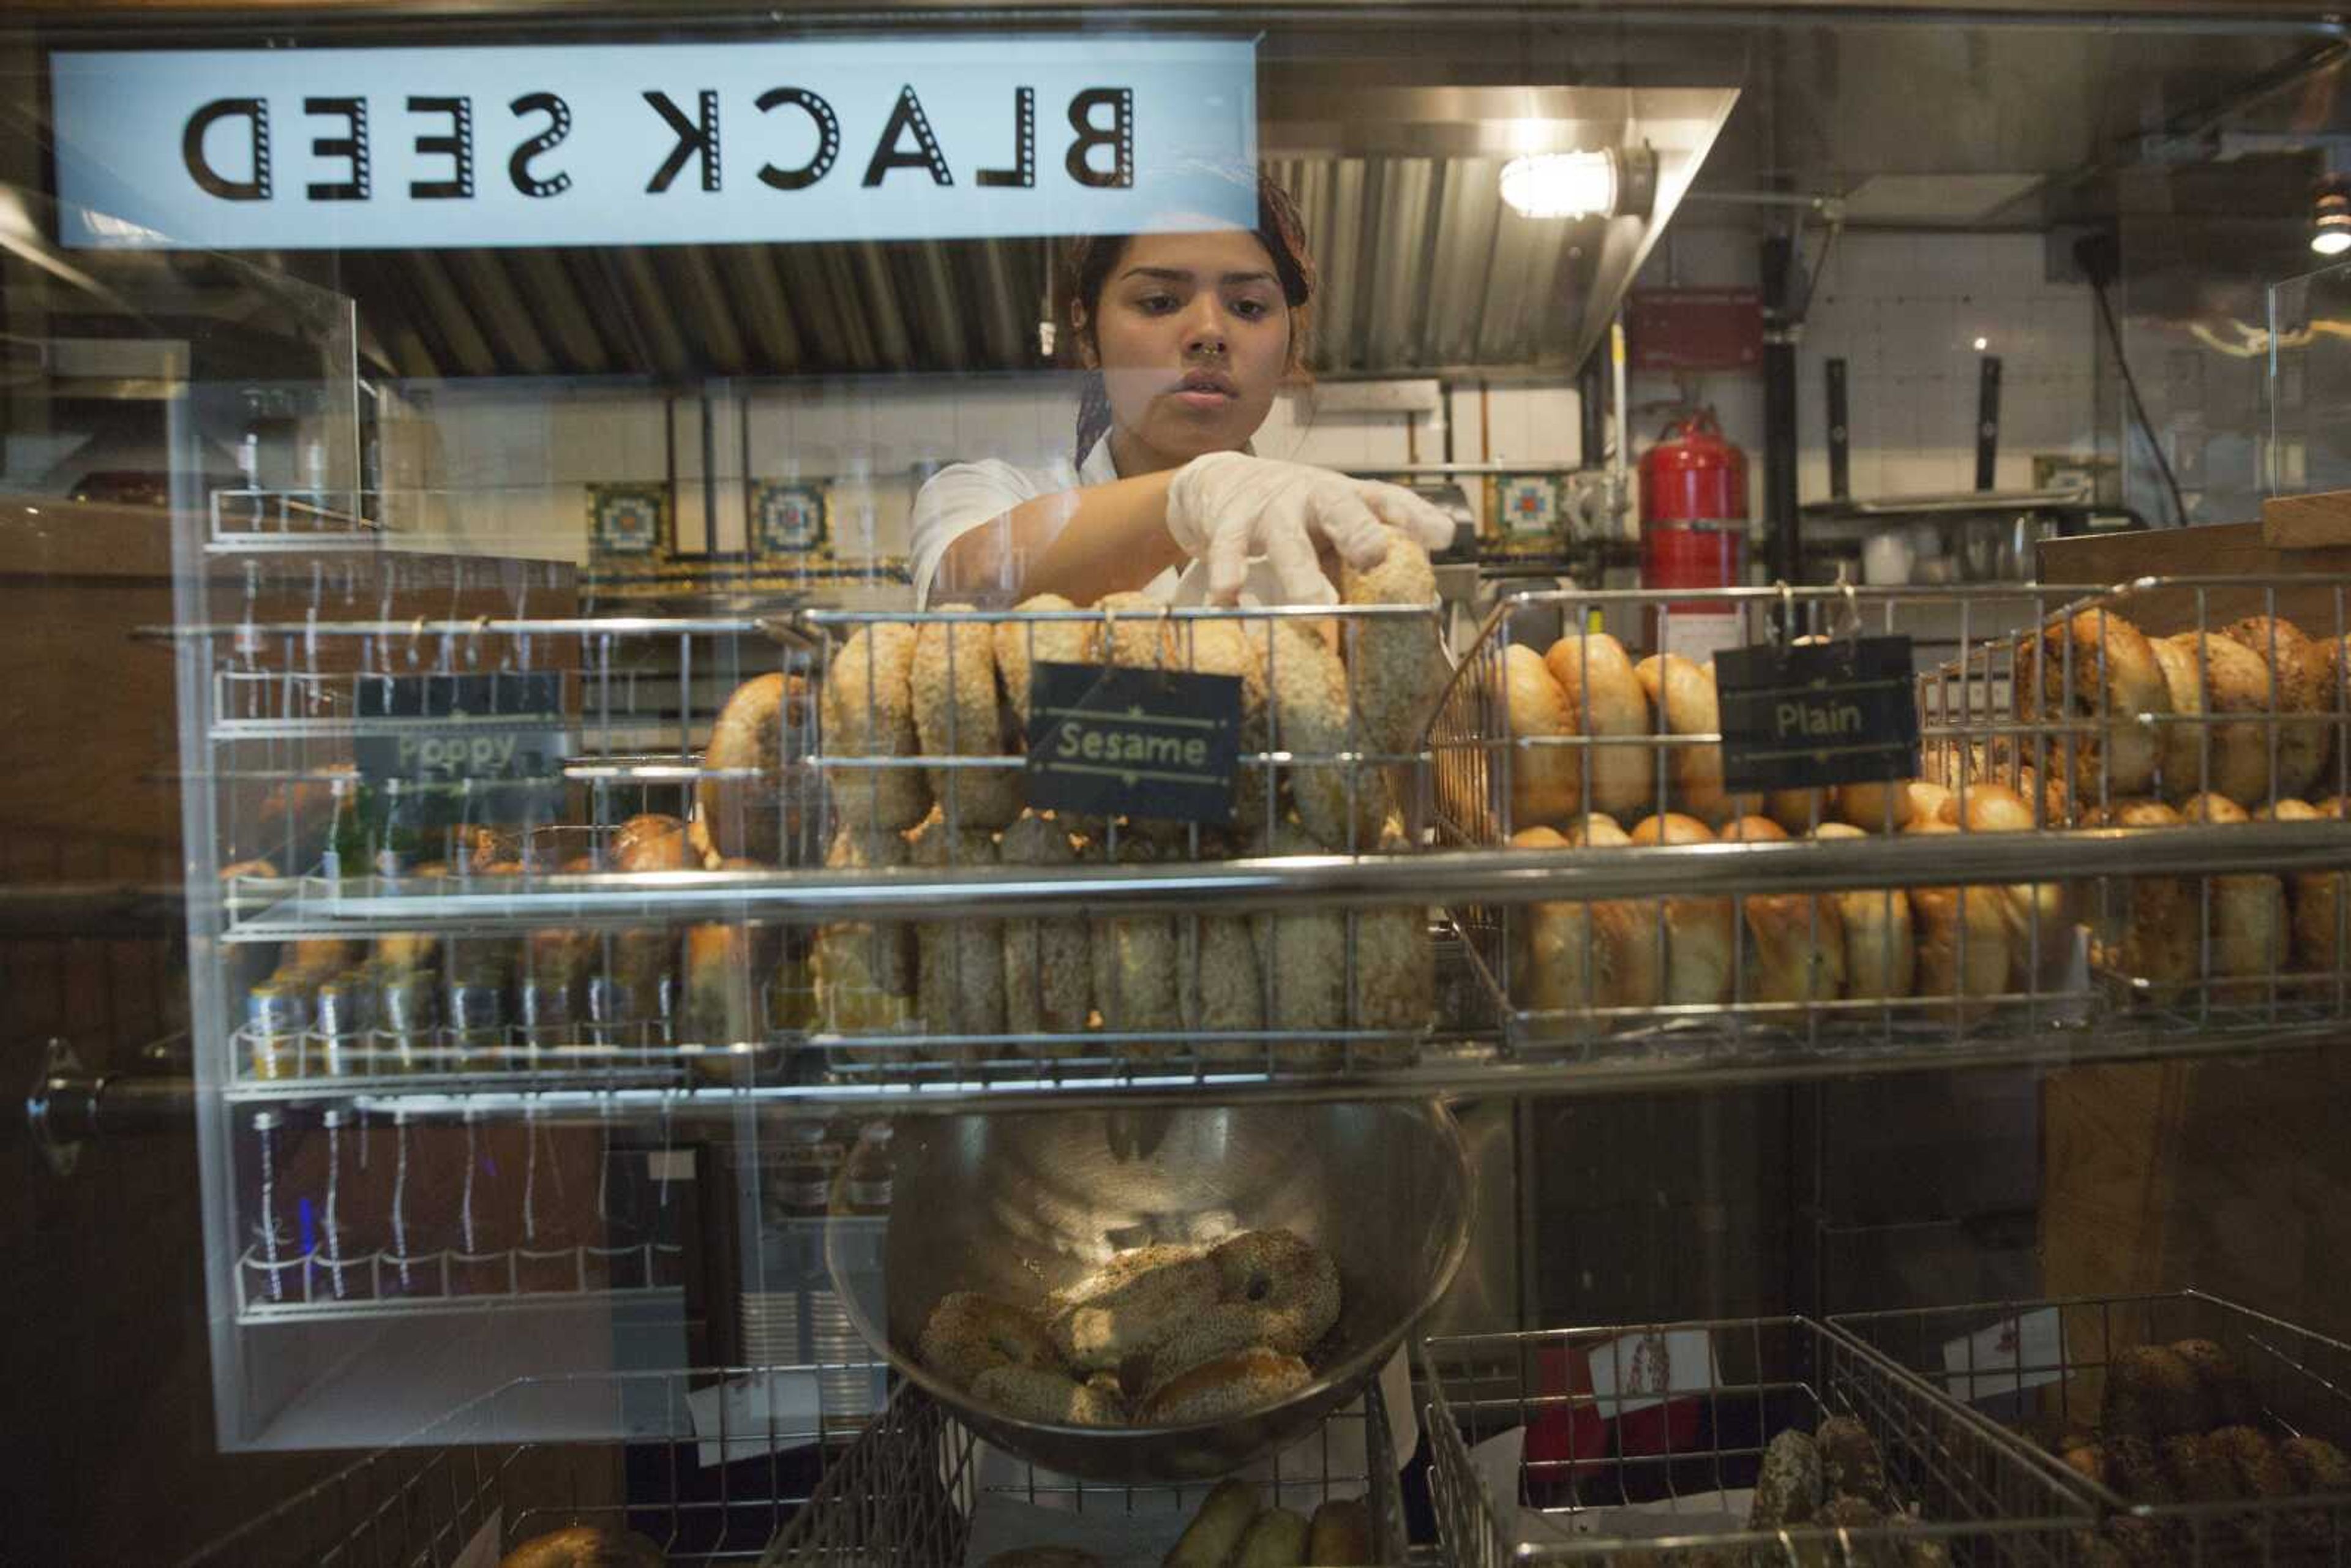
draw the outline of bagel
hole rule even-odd
[[[1313,1561],[1307,1556],[1311,1543],[1311,1526],[1307,1519],[1290,1510],[1277,1506],[1265,1511],[1253,1521],[1234,1554],[1232,1568],[1289,1568]]]
[[[2017,645],[2013,675],[2017,711],[2024,722],[2061,723],[2087,718],[2098,727],[2092,736],[2021,737],[2027,743],[2045,744],[2049,754],[2043,771],[2066,784],[2078,800],[2101,801],[2145,791],[2154,780],[2158,753],[2158,737],[2138,716],[2170,712],[2169,692],[2147,640],[2134,624],[2110,611],[2093,609],[2045,625]]]
[[[1336,1324],[1341,1307],[1341,1286],[1336,1266],[1329,1254],[1286,1228],[1270,1228],[1241,1232],[1214,1245],[1207,1257],[1217,1270],[1223,1301],[1243,1306],[1257,1313],[1260,1332],[1254,1343],[1295,1354],[1303,1354]]]
[[[1914,788],[1917,780],[1897,780],[1886,782],[1850,783],[1834,787],[1831,796],[1833,821],[1823,826],[1843,824],[1869,832],[1896,833],[1907,825],[1921,797]]]
[[[2203,912],[2210,949],[2210,973],[2205,976],[2212,999],[2225,1003],[2256,1002],[2266,998],[2273,979],[2286,973],[2292,961],[2292,918],[2283,880],[2273,873],[2220,874],[2206,880]],[[2252,820],[2241,805],[2221,795],[2208,792],[2183,802],[2179,810],[2187,821],[2218,824],[2246,824]]]
[[[2150,641],[2150,648],[2164,676],[2175,721],[2162,727],[2161,796],[2175,804],[2209,789],[2246,806],[2268,798],[2271,774],[2268,726],[2261,722],[2223,722],[2205,716],[2235,713],[2264,714],[2270,706],[2270,670],[2259,655],[2228,637],[2188,632]]]
[[[604,967],[613,1005],[610,1021],[643,1023],[662,1018],[667,1011],[673,974],[681,946],[679,935],[671,926],[630,927],[604,938]],[[659,813],[645,813],[625,820],[612,834],[607,858],[613,870],[632,873],[666,873],[688,870],[689,845],[685,824],[677,818]]]
[[[1246,759],[1270,750],[1267,677],[1258,643],[1237,620],[1186,619],[1175,625],[1168,656],[1174,667],[1196,673],[1233,676],[1240,681],[1240,721],[1237,739],[1242,761],[1237,766],[1230,831],[1254,848],[1270,814],[1271,779],[1262,764]]]
[[[1613,636],[1599,632],[1570,632],[1553,643],[1543,658],[1546,668],[1560,688],[1573,730],[1593,738],[1584,768],[1591,809],[1621,818],[1648,809],[1655,793],[1653,746],[1639,743],[1653,731],[1648,706],[1625,651]]]
[[[991,632],[992,651],[1002,688],[1025,736],[1030,720],[1033,666],[1035,663],[1095,664],[1099,624],[1092,620],[1051,620],[1009,619],[994,623]],[[1071,612],[1078,609],[1070,600],[1048,592],[1025,600],[1015,608],[1021,612]]]
[[[1169,667],[1171,651],[1169,606],[1141,591],[1123,591],[1102,596],[1094,606],[1103,617],[1097,631],[1095,659],[1103,664],[1124,668],[1155,669]]]
[[[1695,817],[1713,827],[1757,810],[1757,796],[1730,796],[1724,789],[1719,696],[1711,664],[1703,667],[1678,654],[1650,654],[1635,666],[1635,674],[1655,715],[1659,733],[1678,737],[1708,737],[1703,744],[1666,748],[1667,782],[1662,802],[1666,808]]]
[[[1522,1011],[1577,1014],[1592,1009],[1656,1007],[1661,995],[1656,906],[1629,901],[1583,901],[1529,904],[1516,910],[1511,992]],[[1577,846],[1552,828],[1539,826],[1520,831],[1510,841],[1516,848],[1568,850]],[[1594,817],[1593,823],[1607,823],[1614,842],[1629,841],[1610,818]],[[1600,1029],[1615,1027],[1616,1019],[1600,1021]],[[1596,837],[1587,840],[1597,847],[1609,847]]]
[[[1306,1563],[1320,1565],[1372,1564],[1374,1549],[1368,1510],[1362,1499],[1329,1499],[1317,1507],[1311,1517]]]
[[[1958,821],[1957,796],[1947,786],[1924,780],[1911,780],[1903,788],[1907,803],[1904,828],[1907,828],[1928,822],[1938,822],[1956,827]]]
[[[1312,1374],[1300,1358],[1262,1347],[1250,1347],[1193,1366],[1149,1392],[1141,1412],[1145,1422],[1155,1425],[1190,1425],[1221,1421],[1274,1403],[1310,1384]]]
[[[1266,661],[1270,703],[1270,729],[1275,747],[1305,759],[1288,763],[1290,795],[1305,831],[1326,849],[1346,852],[1370,852],[1390,811],[1384,773],[1372,762],[1342,760],[1343,754],[1358,751],[1345,668],[1321,632],[1288,619],[1270,622]]]
[[[1407,904],[1351,912],[1354,966],[1350,991],[1352,1028],[1367,1032],[1416,1033],[1426,1027],[1435,1006],[1435,956],[1426,906]],[[1413,1042],[1404,1040],[1368,1040],[1353,1042],[1352,1052],[1359,1062],[1392,1063],[1410,1059]],[[1382,852],[1399,852],[1403,844],[1402,826],[1392,818],[1383,833]]]
[[[819,703],[825,755],[852,759],[912,758],[918,754],[919,743],[914,718],[912,674],[918,638],[914,626],[895,622],[873,622],[859,628],[830,659]],[[909,764],[844,768],[827,775],[832,806],[841,825],[901,831],[914,826],[930,810],[931,796],[927,779],[918,768]]]
[[[1220,1275],[1203,1248],[1182,1244],[1156,1243],[1118,1253],[1067,1291],[1054,1295],[1046,1328],[1055,1349],[1069,1366],[1081,1372],[1115,1372],[1129,1356],[1150,1354],[1190,1319],[1215,1304],[1220,1296]]]
[[[576,1525],[538,1535],[522,1542],[500,1559],[498,1568],[663,1568],[664,1554],[649,1539],[638,1533],[586,1525]]]
[[[1963,1023],[1986,1010],[1972,998],[1996,997],[2004,991],[2013,967],[2005,903],[1999,889],[1982,886],[1931,886],[1908,889],[1917,956],[1917,994],[1921,999],[1949,1000],[1953,1018]],[[1916,819],[1905,832],[1928,836],[1963,831],[1957,823],[1938,818]]]
[[[2274,786],[2279,797],[2305,797],[2318,783],[2326,761],[2331,728],[2325,716],[2332,711],[2334,688],[2324,651],[2289,620],[2262,616],[2244,617],[2220,629],[2220,635],[2243,646],[2263,660],[2272,678],[2267,688],[2268,712],[2285,717],[2314,716],[2276,725]]]
[[[1176,1031],[1183,1028],[1176,988],[1180,972],[1176,922],[1165,915],[1134,915],[1105,919],[1094,924],[1090,935],[1092,998],[1102,1030],[1119,1033]],[[1148,863],[1161,857],[1158,848],[1139,834],[1121,833],[1115,851],[1118,862]],[[1154,1060],[1180,1049],[1168,1041],[1123,1041],[1113,1050],[1135,1060]],[[1110,859],[1110,843],[1106,837],[1090,844],[1087,858],[1098,861]]]
[[[1256,1061],[1264,1053],[1261,1041],[1228,1038],[1228,1031],[1258,1031],[1265,1028],[1265,998],[1256,941],[1247,916],[1207,915],[1183,918],[1178,928],[1178,1007],[1181,1027],[1196,1037],[1198,1055],[1205,1062],[1231,1063]]]
[[[800,676],[771,672],[740,685],[719,712],[703,758],[704,777],[697,780],[695,838],[705,860],[737,858],[770,865],[784,863],[789,846],[798,843],[801,800],[799,749],[808,725],[806,680]],[[711,777],[722,773],[753,773],[747,779]]]
[[[1260,973],[1266,977],[1270,993],[1267,1016],[1270,1028],[1301,1038],[1284,1039],[1272,1047],[1276,1061],[1293,1066],[1330,1066],[1339,1061],[1344,1052],[1337,1040],[1313,1038],[1318,1032],[1344,1030],[1349,1019],[1347,915],[1344,911],[1312,909],[1296,913],[1263,914],[1250,916]],[[1315,853],[1320,848],[1295,824],[1286,820],[1273,828],[1271,849],[1275,855]]]
[[[2333,871],[2298,873],[2288,879],[2291,907],[2291,947],[2295,971],[2325,986],[2332,977],[2351,971],[2351,926],[2337,928],[2347,911],[2342,896],[2344,873]],[[2281,800],[2256,816],[2283,822],[2328,821],[2340,814],[2300,800]]]
[[[1006,968],[1002,922],[954,917],[915,923],[919,1015],[926,1030],[934,1034],[998,1036],[1006,1031]],[[935,868],[969,868],[998,864],[997,847],[989,833],[976,828],[950,829],[945,817],[935,812],[909,840],[910,859],[914,865]],[[969,1061],[990,1054],[987,1046],[972,1043],[953,1048],[952,1054]]]
[[[2009,928],[2009,947],[2021,990],[2032,990],[2052,967],[2063,964],[2072,948],[2076,913],[2065,885],[2054,883],[2003,885],[1999,891],[2001,908]],[[1986,781],[1970,785],[1961,797],[1962,825],[1970,832],[2001,832],[2034,831],[2035,811],[2020,792],[2005,785]]]
[[[1018,919],[1002,922],[1006,1025],[1010,1033],[1026,1036],[1077,1036],[1087,1029],[1092,1008],[1091,938],[1088,924],[1082,915],[1043,919]],[[1055,867],[1074,865],[1080,857],[1067,830],[1056,818],[1028,811],[1003,831],[998,852],[1003,864]],[[1084,1050],[1081,1041],[1031,1040],[1029,1045],[1042,1056],[1066,1056]]]
[[[1198,1508],[1192,1521],[1165,1559],[1162,1568],[1224,1568],[1261,1507],[1257,1489],[1248,1481],[1230,1478],[1217,1484]]]
[[[1668,898],[1662,902],[1664,999],[1669,1005],[1720,1005],[1732,999],[1736,979],[1732,900],[1726,898]],[[1647,846],[1715,842],[1715,834],[1695,819],[1676,812],[1646,818],[1628,835],[1633,845]]]
[[[1917,952],[1912,909],[1907,893],[1898,888],[1845,890],[1832,895],[1842,923],[1845,949],[1846,996],[1853,1000],[1898,1000],[1911,996],[1917,975]],[[1823,841],[1868,837],[1864,829],[1847,823],[1823,823],[1813,836]]]
[[[2138,876],[2126,878],[2119,933],[2105,931],[2096,956],[2103,967],[2146,985],[2149,998],[2159,1005],[2173,1003],[2198,977],[2202,927],[2199,894],[2189,881],[2170,876]],[[2179,812],[2162,801],[2143,799],[2112,802],[2097,815],[2101,825],[2123,828],[2172,828],[2184,823]]]
[[[1060,1355],[1055,1340],[1034,1312],[977,1292],[956,1291],[943,1297],[927,1318],[917,1341],[917,1358],[952,1385],[969,1392],[985,1371],[1009,1365],[1061,1373]]]
[[[819,927],[812,940],[809,965],[815,994],[815,1018],[820,1028],[841,1033],[905,1031],[918,1007],[916,965],[911,930],[899,922],[838,923]],[[909,860],[908,843],[902,834],[876,830],[843,829],[827,853],[829,870],[881,870],[904,867]]]
[[[1506,830],[1566,822],[1582,810],[1583,755],[1580,747],[1549,743],[1578,734],[1564,695],[1539,653],[1524,644],[1510,643],[1501,651],[1499,674],[1501,693],[1488,695],[1488,709],[1505,745],[1495,764],[1507,777],[1509,813]]]
[[[1426,615],[1363,617],[1342,622],[1343,648],[1367,747],[1392,759],[1417,752],[1427,718],[1438,700],[1450,670],[1442,638],[1438,592],[1433,570],[1424,547],[1400,532],[1389,530],[1387,552],[1377,565],[1364,571],[1343,564],[1340,584],[1342,602],[1350,605],[1408,605],[1426,609]]]
[[[1835,899],[1806,894],[1748,894],[1739,900],[1749,937],[1740,993],[1742,1000],[1771,1003],[1800,1003],[1838,1000],[1845,988],[1845,937],[1839,906]],[[1790,836],[1770,818],[1750,815],[1727,824],[1720,836],[1725,842],[1783,841]]]
[[[911,677],[911,695],[917,736],[923,752],[929,758],[969,760],[1004,756],[1008,732],[1015,728],[998,688],[991,629],[987,623],[927,621],[920,628]],[[1018,768],[963,768],[930,769],[931,790],[946,820],[959,830],[995,830],[1010,822],[1021,810],[1021,779]],[[970,610],[967,603],[937,606],[946,611]]]
[[[778,962],[779,938],[774,928],[740,920],[700,923],[688,928],[684,946],[678,1026],[681,1040],[705,1048],[695,1065],[705,1077],[727,1076],[732,1059],[724,1048],[758,1045],[765,1027],[760,1006],[761,986]],[[752,862],[737,860],[721,862],[721,870],[758,869]]]
[[[1064,1426],[1112,1427],[1126,1425],[1126,1413],[1108,1379],[1081,1383],[1057,1367],[1041,1368],[1008,1363],[982,1370],[970,1385],[970,1393],[979,1400],[1021,1420]]]

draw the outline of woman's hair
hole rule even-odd
[[[1304,360],[1316,275],[1297,206],[1288,193],[1268,175],[1257,176],[1257,222],[1253,232],[1271,258],[1290,319],[1290,361],[1294,365]],[[1092,340],[1099,319],[1102,295],[1133,235],[1075,236],[1064,248],[1057,287],[1060,319],[1069,329],[1062,356],[1066,365],[1084,369],[1080,342]],[[1081,463],[1110,427],[1111,407],[1096,354],[1097,367],[1083,370],[1073,462]]]

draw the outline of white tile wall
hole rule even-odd
[[[1851,426],[1850,484],[1857,497],[1972,487],[1980,337],[2002,361],[2001,429],[1996,482],[2004,488],[2030,486],[2032,455],[2094,451],[2095,306],[2086,286],[2046,282],[2041,235],[1868,233],[1843,236],[1819,277],[1799,355],[1800,497],[1808,501],[1827,497],[1825,361],[1846,360]],[[1723,229],[1669,232],[1641,275],[1641,287],[1753,286],[1756,246],[1752,236]],[[1761,405],[1757,378],[1741,375],[1675,380],[1635,375],[1630,393],[1635,405],[1688,395],[1714,404],[1728,436],[1756,455],[1761,441]],[[1636,445],[1656,436],[1655,411],[1636,430]]]

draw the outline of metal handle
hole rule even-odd
[[[84,1144],[93,1137],[186,1129],[196,1103],[193,1080],[186,1075],[107,1075],[89,1072],[68,1041],[52,1037],[46,1044],[42,1067],[26,1099],[26,1113],[32,1140],[55,1175],[72,1175]]]

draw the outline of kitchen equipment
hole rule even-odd
[[[904,1119],[898,1126],[895,1205],[880,1238],[836,1224],[828,1238],[828,1261],[841,1298],[862,1333],[896,1369],[993,1443],[1037,1465],[1100,1481],[1181,1481],[1221,1475],[1301,1436],[1359,1391],[1452,1281],[1467,1243],[1470,1179],[1458,1124],[1437,1102],[1059,1112]],[[1315,1355],[1313,1381],[1286,1400],[1226,1424],[1102,1429],[1021,1421],[980,1405],[914,1360],[914,1348],[936,1301],[960,1289],[1029,1304],[1083,1278],[1115,1252],[1155,1241],[1213,1240],[1239,1229],[1284,1225],[1329,1251],[1342,1278],[1342,1318]]]
[[[1738,587],[1743,580],[1748,507],[1747,461],[1742,450],[1723,437],[1712,408],[1696,410],[1670,423],[1640,461],[1639,488],[1642,587],[1652,590]],[[1701,600],[1673,601],[1660,634],[1660,618],[1653,612],[1647,619],[1646,645],[1702,660],[1729,643],[1736,613],[1727,602]]]

